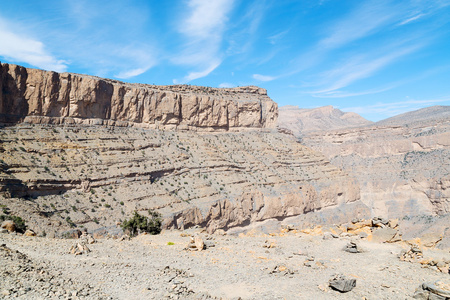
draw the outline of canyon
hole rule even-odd
[[[199,224],[210,232],[261,223],[270,219],[279,220],[337,207],[338,216],[328,215],[322,218],[353,218],[355,214],[367,215],[367,209],[359,200],[360,196],[357,182],[332,164],[321,154],[299,143],[295,137],[277,131],[276,126],[278,111],[276,103],[269,98],[265,90],[255,87],[244,87],[225,89],[185,86],[155,86],[123,83],[89,76],[29,69],[14,65],[2,64],[0,104],[3,125],[0,134],[1,143],[0,180],[0,205],[11,214],[23,217],[40,235],[59,236],[72,228],[82,228],[116,235],[121,229],[116,225],[136,211],[156,210],[164,216],[163,228],[185,229]]]
[[[4,221],[0,230],[0,297],[7,299],[51,298],[60,299],[300,299],[396,299],[400,298],[449,299],[450,192],[450,107],[432,107],[373,123],[354,113],[345,113],[330,106],[314,109],[280,108],[268,96],[266,90],[255,86],[220,89],[185,85],[161,86],[127,83],[84,75],[43,71],[1,63],[0,77],[0,217],[21,217],[30,229],[21,234],[15,231],[12,221]],[[157,235],[140,232],[132,239],[121,226],[137,212],[143,216],[162,215],[162,233]]]

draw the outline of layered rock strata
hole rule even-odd
[[[205,226],[210,231],[220,228],[226,229],[271,219],[282,219],[348,203],[359,200],[359,189],[357,183],[342,171],[332,165],[320,154],[298,143],[294,137],[273,132],[249,131],[234,133],[202,133],[187,131],[152,130],[129,127],[92,126],[20,124],[2,128],[0,132],[2,161],[0,161],[0,204],[14,215],[22,216],[38,234],[67,230],[72,226],[85,227],[91,230],[101,227],[115,226],[117,222],[132,215],[133,210],[141,211],[145,214],[147,209],[156,209],[164,215],[166,228],[185,228],[197,225]]]
[[[2,63],[0,67],[0,122],[7,123],[22,122],[48,124],[97,124],[121,126],[134,126],[150,128],[174,128],[196,130],[238,130],[242,128],[270,128],[275,126],[278,112],[277,105],[268,97],[265,89],[252,86],[222,89],[182,85],[168,86],[161,86],[127,83],[85,75],[66,73],[59,73],[27,68],[15,65]]]

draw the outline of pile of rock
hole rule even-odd
[[[351,253],[359,253],[363,252],[363,250],[358,243],[354,242],[355,241],[351,241],[342,249],[345,251]]]
[[[315,259],[315,257],[313,256],[307,256],[303,264],[304,266],[309,267],[315,269],[317,269],[322,268],[320,269],[326,268],[325,262],[324,261]]]
[[[274,266],[269,273],[270,274],[280,274],[284,276],[288,276],[297,273],[297,272],[289,268],[284,265],[278,265]]]
[[[421,248],[419,245],[412,245],[409,250],[402,250],[402,251],[399,256],[399,259],[403,261],[412,262],[419,262],[424,258],[422,249]]]
[[[366,238],[373,241],[378,242],[385,242],[390,243],[394,242],[401,241],[401,236],[397,230],[398,226],[398,220],[392,218],[391,220],[379,217],[375,217],[369,220],[361,220],[357,219],[353,220],[350,224],[345,224],[339,227],[341,230],[348,235],[358,235],[362,238]]]
[[[402,240],[401,235],[398,230],[398,226],[399,224],[397,219],[387,219],[379,217],[374,217],[374,218],[365,220],[361,219],[355,219],[348,223],[329,227],[317,226],[299,230],[303,233],[310,235],[323,235],[324,239],[328,240],[333,238],[346,237],[354,237],[354,236],[366,239],[370,241],[391,243],[400,241]],[[286,232],[288,231],[286,227],[282,227],[281,231]]]
[[[87,244],[92,244],[96,242],[94,238],[91,234],[88,234],[85,230],[81,235],[79,239],[80,239],[82,243]]]
[[[419,263],[425,266],[435,270],[446,274],[450,272],[450,260],[446,260],[442,258],[425,258],[423,254],[422,248],[418,245],[412,245],[409,250],[404,250],[399,254],[399,259],[403,261]]]
[[[91,251],[84,242],[78,242],[71,246],[69,253],[76,255],[86,254],[87,253],[91,252]]]
[[[266,240],[263,245],[262,247],[264,248],[268,248],[269,249],[274,248],[276,247],[276,243],[273,241]]]
[[[194,237],[190,237],[190,241],[186,247],[185,246],[185,250],[196,251],[202,251],[206,249],[206,246],[203,240],[200,236],[196,236]]]
[[[283,233],[292,232],[290,231],[296,232],[297,230],[297,228],[292,224],[282,224],[281,227],[281,232]]]

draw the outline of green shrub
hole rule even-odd
[[[16,231],[22,233],[24,233],[27,228],[27,227],[24,220],[20,217],[12,215],[0,215],[0,223],[6,220],[11,220],[15,223]]]
[[[133,217],[128,220],[125,219],[122,223],[121,227],[126,231],[129,231],[131,236],[134,236],[141,232],[147,232],[153,235],[159,234],[161,231],[161,227],[162,223],[161,214],[152,210],[148,211],[150,217],[144,216],[135,211]]]

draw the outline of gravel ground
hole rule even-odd
[[[69,249],[77,240],[54,239],[7,234],[0,234],[0,298],[6,299],[223,299],[410,299],[420,283],[440,280],[449,280],[450,276],[416,263],[400,261],[397,256],[406,245],[400,244],[382,244],[359,240],[359,246],[365,251],[361,253],[349,253],[342,250],[352,238],[346,237],[326,239],[301,233],[292,232],[283,234],[254,236],[208,235],[197,230],[167,231],[158,236],[144,235],[128,240],[102,239],[88,246],[91,252],[80,255],[69,254]],[[356,279],[356,287],[346,294],[328,288],[328,280],[337,273]],[[183,250],[191,239],[188,235],[200,235],[208,249],[201,251]],[[432,250],[425,254],[449,258],[449,251]]]

